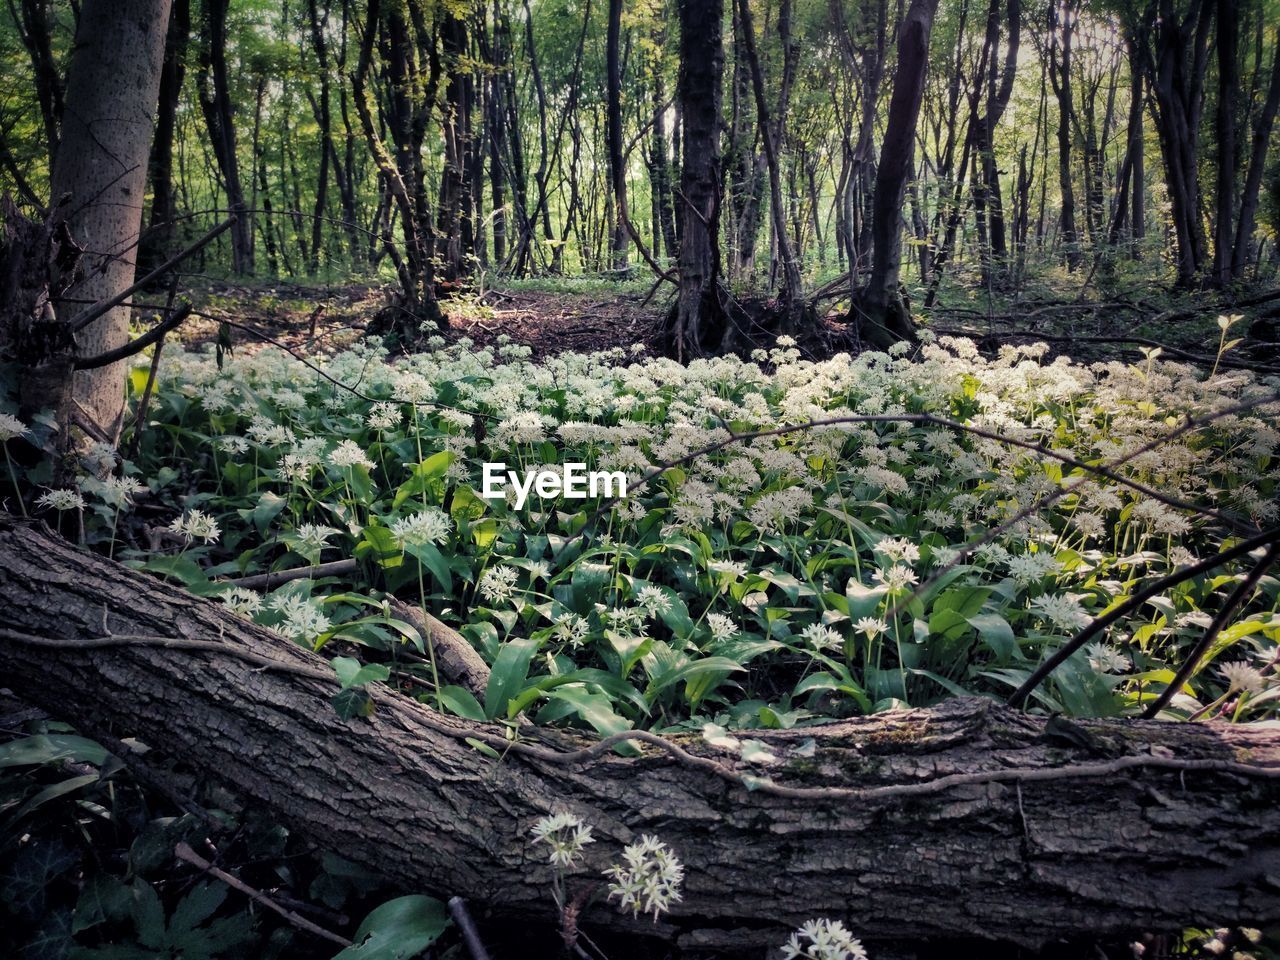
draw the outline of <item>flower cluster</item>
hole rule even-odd
[[[606,874],[613,878],[609,886],[609,899],[619,898],[619,909],[638,915],[642,913],[652,914],[654,920],[682,899],[683,865],[667,845],[651,835],[643,835],[640,841],[626,846],[623,852],[624,864],[616,864],[607,870]]]
[[[583,853],[586,845],[594,842],[591,827],[583,824],[580,818],[570,813],[560,813],[541,818],[532,829],[532,834],[536,842],[543,844],[549,848],[549,862],[554,865],[566,869],[572,866]]]
[[[855,938],[839,920],[816,919],[808,921],[792,934],[782,950],[784,960],[867,960],[867,954],[860,941]]]

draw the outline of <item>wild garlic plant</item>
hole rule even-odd
[[[1211,556],[1235,537],[1216,519],[1165,502],[1196,502],[1262,528],[1278,521],[1279,380],[1236,370],[1203,371],[1153,355],[1138,364],[1047,359],[1045,345],[1008,346],[988,360],[967,339],[937,338],[909,357],[900,349],[807,362],[787,340],[747,361],[725,357],[680,364],[620,349],[530,361],[525,347],[430,341],[428,353],[394,357],[372,341],[316,362],[323,375],[276,349],[240,352],[218,364],[212,351],[167,353],[135,461],[88,473],[81,489],[88,540],[207,594],[317,650],[337,641],[394,662],[395,678],[437,705],[473,719],[525,718],[597,729],[789,726],[965,693],[1005,696],[1090,619],[1130,597],[1140,584]],[[1067,661],[1035,695],[1040,708],[1078,715],[1137,713],[1161,691],[1253,558],[1171,588]],[[1244,720],[1276,716],[1277,580],[1265,577],[1166,712]],[[627,475],[629,496],[614,505],[561,499],[483,500],[480,479],[486,461],[527,469],[577,462]],[[494,669],[483,701],[439,676],[430,640],[384,612],[384,594],[398,592],[462,631]],[[197,551],[141,550],[137,533],[121,544],[118,529],[144,488],[150,510],[208,514],[222,535]],[[353,557],[356,572],[281,586],[251,601],[217,579]],[[1261,692],[1235,691],[1218,666],[1239,661],[1260,674]],[[924,413],[1033,446],[1029,449],[937,424],[893,419]],[[1160,497],[1054,458],[1051,453],[1102,466]],[[963,549],[998,528],[1002,532],[954,566]],[[1178,432],[1187,417],[1218,416],[1203,427]],[[754,437],[783,425],[843,421]]]
[[[632,916],[649,915],[654,922],[683,898],[684,866],[673,850],[655,836],[646,835],[623,848],[621,862],[614,863],[602,872],[607,879],[607,900],[617,900],[617,909]],[[570,898],[566,883],[569,873],[581,866],[586,846],[595,842],[591,827],[574,814],[564,812],[545,816],[537,821],[531,831],[533,841],[555,869],[552,882],[552,896],[561,917],[562,928],[568,942],[573,942],[582,910],[590,903],[602,885],[598,880],[588,882]]]

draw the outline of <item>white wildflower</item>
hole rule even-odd
[[[79,492],[71,489],[53,489],[37,498],[37,506],[62,511],[74,509],[83,509],[85,505],[85,500]]]
[[[480,580],[479,591],[488,601],[496,603],[508,600],[514,595],[518,572],[515,568],[505,565],[499,565],[485,571]]]
[[[418,546],[429,544],[441,545],[447,540],[452,530],[453,522],[441,509],[433,507],[425,507],[421,511],[397,520],[391,527],[392,534],[406,546]]]
[[[1048,594],[1032,600],[1029,608],[1033,613],[1050,622],[1055,626],[1064,630],[1073,630],[1086,626],[1091,620],[1089,613],[1083,608],[1077,599],[1069,595]]]
[[[815,919],[805,923],[792,935],[782,949],[784,960],[867,960],[867,954],[860,941],[855,938],[839,920]]]
[[[549,862],[557,867],[570,868],[583,853],[585,846],[594,841],[591,827],[583,824],[580,818],[570,813],[560,813],[541,818],[531,830],[535,842],[546,844],[550,849]]]
[[[29,432],[28,428],[20,419],[8,414],[0,414],[0,442],[5,442],[12,439],[24,435]]]
[[[1265,681],[1261,672],[1245,661],[1226,663],[1220,668],[1220,672],[1228,684],[1228,693],[1239,692],[1249,694],[1258,694],[1264,689]]]
[[[193,509],[175,519],[167,529],[185,538],[187,542],[198,539],[206,543],[211,543],[217,541],[221,534],[219,526],[214,517],[198,509]]]
[[[364,450],[352,440],[347,439],[341,441],[329,455],[329,461],[332,465],[342,468],[351,468],[360,466],[373,470],[374,464],[367,456]]]
[[[637,916],[642,913],[651,913],[655,921],[660,914],[682,899],[683,865],[667,845],[651,835],[644,835],[639,842],[628,845],[622,854],[625,864],[616,864],[604,872],[614,880],[609,885],[609,899],[619,898],[619,909]]]

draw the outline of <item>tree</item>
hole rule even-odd
[[[422,324],[437,328],[446,325],[436,297],[433,259],[434,241],[421,151],[428,121],[438,90],[441,67],[426,26],[420,2],[405,2],[369,0],[362,44],[352,80],[353,98],[365,139],[389,198],[386,224],[379,237],[384,252],[393,258],[400,284],[400,298],[385,311],[383,326],[395,331],[405,343],[418,340]],[[379,111],[368,82],[371,75],[375,46],[380,47],[388,89],[383,111]],[[403,245],[397,246],[391,234],[391,206],[398,213]],[[422,45],[427,45],[430,56],[423,71]],[[382,136],[385,129],[391,144]],[[380,113],[384,123],[374,118]]]
[[[872,943],[953,938],[993,957],[1005,943],[1036,951],[1065,937],[1118,938],[1194,924],[1262,926],[1280,920],[1274,880],[1280,866],[1280,733],[1265,726],[1103,720],[1046,722],[978,698],[951,700],[932,710],[896,711],[827,726],[752,732],[780,762],[754,767],[699,738],[644,736],[642,756],[629,759],[563,731],[524,729],[513,743],[499,727],[449,718],[387,688],[373,690],[373,714],[343,720],[330,702],[337,689],[332,666],[292,641],[240,619],[215,599],[199,599],[0,515],[0,674],[16,693],[94,736],[135,737],[149,747],[144,757],[120,747],[122,761],[173,782],[161,766],[179,765],[322,846],[411,890],[460,895],[511,919],[552,921],[551,866],[529,854],[528,828],[548,811],[571,810],[595,827],[590,866],[598,869],[641,832],[658,832],[686,863],[685,900],[657,924],[597,904],[579,918],[584,929],[660,937],[686,951],[759,955],[813,916],[839,918]],[[571,891],[591,892],[586,875],[573,874]]]
[[[914,326],[900,290],[902,210],[907,182],[912,173],[914,142],[928,64],[929,41],[938,0],[913,0],[898,31],[898,62],[873,197],[872,266],[869,282],[854,298],[850,311],[850,319],[869,342],[882,347],[914,336]]]
[[[200,103],[209,135],[209,140],[220,170],[229,208],[238,219],[231,229],[232,269],[236,274],[253,274],[254,268],[252,219],[246,203],[238,156],[233,100],[226,57],[228,39],[227,18],[230,0],[203,0],[197,81]]]
[[[1048,72],[1058,104],[1058,120],[1057,131],[1059,186],[1061,197],[1059,234],[1068,267],[1073,270],[1080,265],[1082,258],[1079,246],[1079,232],[1076,225],[1073,177],[1071,166],[1072,145],[1071,130],[1074,114],[1074,104],[1072,68],[1072,53],[1073,39],[1079,15],[1079,5],[1073,0],[1051,0],[1049,7],[1050,58]]]
[[[1185,287],[1195,284],[1206,266],[1207,252],[1198,164],[1209,43],[1214,6],[1206,0],[1190,0],[1186,14],[1175,8],[1174,0],[1161,0],[1153,31],[1154,52],[1144,59],[1156,105],[1157,128],[1164,162],[1170,207],[1176,241],[1177,284]]]
[[[679,285],[670,334],[675,355],[679,358],[694,357],[715,349],[723,338],[727,319],[722,299],[719,239],[722,181],[720,139],[722,116],[722,80],[724,57],[722,36],[723,0],[677,0],[680,32],[680,71],[677,94],[683,126],[680,191],[677,215],[681,223],[678,265]]]
[[[108,301],[132,286],[146,184],[146,178],[171,0],[86,0],[82,5],[74,52],[69,66],[58,159],[51,174],[56,223],[65,223],[75,241],[84,248],[81,279],[69,289],[56,317],[44,321],[65,326],[89,304]],[[73,385],[70,380],[70,355],[51,360],[64,372],[49,371],[52,381],[73,390],[60,412],[98,439],[114,443],[120,433],[125,405],[122,363],[76,372]],[[128,339],[130,307],[120,304],[75,334],[79,355],[89,356],[122,346]]]
[[[156,266],[164,259],[176,231],[177,199],[174,178],[174,153],[179,109],[186,70],[186,53],[190,31],[190,0],[172,0],[172,8],[166,36],[164,57],[159,90],[159,106],[149,162],[149,179],[151,184],[152,202],[147,228],[139,249],[139,262],[145,266]]]

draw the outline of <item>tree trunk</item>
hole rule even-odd
[[[654,72],[652,88],[653,106],[653,123],[650,154],[651,186],[656,214],[655,230],[660,233],[662,241],[661,247],[672,261],[678,257],[678,248],[671,188],[671,169],[668,157],[667,133],[665,116],[667,105],[660,65]],[[658,253],[659,245],[655,236],[654,253]]]
[[[613,232],[611,269],[625,273],[628,268],[628,248],[626,171],[623,152],[621,93],[621,32],[622,0],[609,0],[606,39],[606,155],[612,204]]]
[[[1273,64],[1267,95],[1254,128],[1249,166],[1247,170],[1235,240],[1232,264],[1232,277],[1237,278],[1241,277],[1250,259],[1260,189],[1266,164],[1267,150],[1273,126],[1280,104],[1280,31],[1278,31],[1273,49]]]
[[[324,222],[327,206],[327,193],[331,160],[336,159],[332,141],[332,119],[329,62],[325,31],[328,15],[327,7],[321,17],[315,0],[308,0],[308,23],[319,74],[320,91],[318,103],[312,98],[313,109],[319,128],[320,165],[317,180],[308,268],[309,273],[313,276],[318,274]],[[335,170],[340,180],[341,170]]]
[[[1061,208],[1059,232],[1069,270],[1079,266],[1082,260],[1075,217],[1074,191],[1071,164],[1071,121],[1074,113],[1071,65],[1072,40],[1079,11],[1073,0],[1064,0],[1060,8],[1058,0],[1050,0],[1051,59],[1049,73],[1058,103],[1059,114],[1057,131]],[[1055,58],[1054,51],[1061,51]]]
[[[724,336],[726,320],[720,290],[719,230],[721,205],[721,163],[720,136],[724,53],[722,37],[723,0],[678,0],[680,67],[677,95],[683,124],[680,195],[677,213],[681,224],[678,265],[679,285],[671,335],[674,355],[682,361],[716,348]]]
[[[1193,0],[1186,18],[1179,18],[1171,0],[1162,0],[1154,31],[1155,55],[1150,85],[1155,95],[1157,126],[1166,173],[1168,194],[1177,245],[1177,273],[1179,286],[1189,286],[1195,283],[1205,264],[1207,246],[1202,215],[1202,196],[1198,176],[1198,158],[1207,54],[1213,7],[1205,0]]]
[[[152,201],[147,230],[139,247],[138,262],[144,269],[157,266],[171,254],[176,230],[177,201],[173,173],[173,161],[179,108],[185,73],[187,47],[190,31],[190,15],[189,0],[173,0],[166,40],[164,57],[159,89],[159,101],[155,130],[148,166],[148,174],[151,185]]]
[[[64,93],[56,59],[53,52],[52,21],[49,0],[22,0],[19,7],[10,6],[20,36],[29,56],[34,76],[37,99],[39,103],[45,131],[47,152],[50,168],[55,167],[60,137],[60,129],[64,107]]]
[[[253,270],[252,243],[252,218],[246,207],[237,151],[232,96],[226,58],[228,0],[205,0],[200,45],[200,71],[198,77],[199,98],[212,146],[222,178],[231,211],[238,218],[231,230],[233,271],[237,274],[251,274]]]
[[[783,47],[783,74],[780,82],[779,109],[772,119],[765,92],[763,69],[757,52],[749,0],[737,0],[738,16],[755,98],[757,119],[768,172],[771,220],[778,261],[782,270],[782,287],[779,298],[784,317],[783,330],[788,333],[798,332],[804,310],[798,257],[788,237],[785,206],[783,200],[780,153],[796,58],[798,53],[791,35],[791,0],[783,0],[779,15],[778,28]]]
[[[1217,0],[1218,95],[1215,116],[1215,126],[1217,146],[1216,211],[1214,227],[1214,246],[1213,279],[1220,284],[1228,282],[1232,277],[1233,227],[1236,198],[1237,126],[1237,103],[1239,92],[1238,38],[1240,9],[1237,0]]]
[[[873,199],[872,266],[869,284],[859,292],[851,307],[850,318],[870,342],[883,347],[899,340],[914,338],[914,326],[899,289],[902,211],[906,184],[913,169],[913,148],[928,63],[929,41],[938,0],[913,0],[898,33],[898,62]]]
[[[473,225],[469,220],[472,203],[468,161],[473,149],[472,130],[473,79],[467,61],[469,46],[466,21],[450,14],[446,18],[441,29],[445,67],[448,73],[442,129],[444,142],[444,151],[438,204],[436,258],[440,265],[438,278],[445,282],[453,282],[471,274],[474,239]]]
[[[86,249],[82,279],[67,292],[68,298],[105,301],[133,285],[136,249],[144,202],[148,157],[170,11],[170,0],[86,0],[82,6],[75,49],[69,69],[60,147],[50,186],[54,205],[67,196],[69,204],[54,216],[66,218],[73,238]],[[113,442],[118,437],[124,410],[123,361],[75,374],[74,399],[96,431]],[[77,334],[79,355],[89,356],[122,346],[128,339],[130,307],[120,305]],[[81,309],[65,305],[62,322]]]
[[[417,73],[416,53],[402,7],[383,10],[378,0],[369,0],[363,40],[352,80],[353,100],[368,147],[387,190],[387,224],[392,220],[391,207],[399,216],[403,240],[403,253],[394,244],[389,227],[382,234],[382,251],[394,259],[401,288],[400,302],[390,306],[380,319],[380,327],[392,329],[402,341],[411,343],[420,338],[422,324],[444,328],[447,324],[436,300],[432,256],[434,242],[422,172],[421,143],[429,113],[437,92],[438,68],[435,64],[425,83]],[[388,91],[384,122],[374,116],[376,105],[366,86],[370,73],[375,41],[380,38]],[[384,140],[382,130],[387,130],[391,143]]]
[[[1280,920],[1280,733],[1270,727],[1133,721],[1043,722],[978,698],[818,727],[754,732],[783,762],[747,771],[734,754],[690,736],[649,741],[638,759],[622,758],[602,749],[567,760],[560,751],[585,745],[565,732],[526,729],[514,745],[496,728],[450,719],[386,688],[375,689],[372,717],[342,721],[329,702],[337,687],[325,662],[289,641],[238,618],[217,602],[197,598],[0,516],[0,673],[14,693],[93,734],[136,737],[149,747],[145,764],[171,764],[260,808],[290,829],[410,890],[461,895],[508,921],[552,919],[551,867],[528,845],[531,824],[550,811],[573,811],[595,828],[587,862],[594,875],[642,832],[658,833],[686,864],[684,898],[663,921],[630,920],[600,902],[581,915],[581,929],[656,936],[687,950],[755,955],[782,942],[788,929],[816,916],[842,919],[881,957],[905,943],[943,938],[971,941],[970,955],[996,956],[993,941],[1037,949],[1062,938],[1098,939],[1232,923],[1260,926]],[[498,745],[505,757],[497,762],[472,749],[465,738]],[[569,880],[570,893],[588,884],[580,873]],[[748,791],[743,776],[769,777]],[[156,637],[178,637],[168,649]]]

